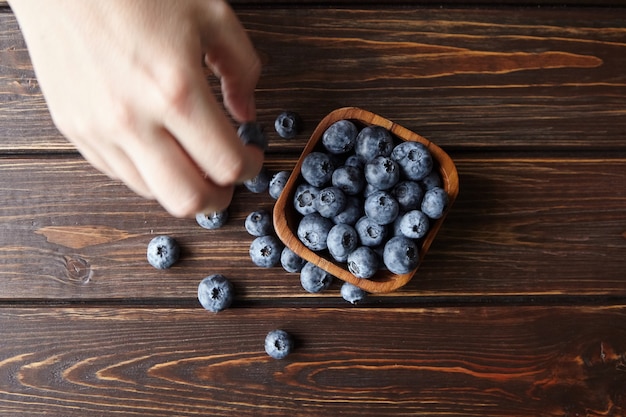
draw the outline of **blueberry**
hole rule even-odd
[[[327,244],[329,252],[334,259],[339,262],[346,262],[348,259],[348,255],[357,248],[359,241],[358,235],[356,231],[352,226],[345,224],[337,224],[330,229],[327,240]]]
[[[442,217],[448,205],[449,199],[448,195],[444,189],[437,187],[435,187],[425,192],[421,207],[422,211],[429,217],[433,219],[438,219]]]
[[[350,166],[358,168],[363,169],[364,165],[364,161],[359,158],[356,154],[351,154],[353,155],[350,155],[345,159],[344,164],[346,166]]]
[[[292,273],[300,272],[306,261],[286,246],[282,249],[280,261],[282,266],[285,271]]]
[[[334,277],[329,273],[310,262],[307,262],[303,267],[300,273],[301,286],[309,293],[318,293],[328,288],[332,283]]]
[[[283,359],[293,351],[294,347],[294,341],[290,334],[283,330],[277,329],[269,332],[266,336],[264,346],[266,353],[271,357],[275,359]]]
[[[160,235],[152,238],[147,247],[147,260],[152,266],[158,269],[168,269],[179,259],[180,253],[180,249],[176,240],[170,236]]]
[[[408,180],[399,182],[391,191],[392,196],[397,200],[401,211],[408,211],[420,208],[424,192],[421,186],[418,182]]]
[[[268,235],[274,232],[271,213],[266,210],[262,209],[250,213],[246,218],[244,224],[245,228],[250,235],[258,237]]]
[[[368,295],[366,291],[348,282],[344,282],[341,287],[340,293],[343,299],[353,304],[357,304],[363,301]]]
[[[305,215],[310,214],[316,212],[315,205],[315,201],[319,193],[320,189],[307,183],[303,183],[298,185],[294,194],[294,207],[300,214]]]
[[[364,216],[357,221],[355,228],[359,237],[361,244],[367,246],[374,247],[382,244],[387,236],[387,226],[378,223],[366,216]]]
[[[390,156],[394,146],[393,139],[390,132],[386,129],[380,126],[369,126],[362,129],[357,136],[355,147],[355,152],[363,162],[368,162],[380,155],[385,156]]]
[[[210,213],[200,213],[196,214],[196,222],[203,228],[211,230],[220,228],[225,225],[228,219],[229,215],[228,210],[226,209],[221,211]]]
[[[377,191],[366,198],[364,205],[364,210],[366,215],[374,221],[380,224],[384,225],[392,223],[396,218],[399,212],[399,206],[397,201],[386,191]]]
[[[417,245],[414,240],[400,236],[396,236],[388,240],[384,247],[383,257],[383,261],[388,270],[395,274],[403,274],[408,273],[415,269],[419,262],[419,254]]]
[[[298,224],[297,235],[301,242],[308,248],[314,251],[320,251],[327,248],[327,239],[329,231],[334,225],[331,220],[322,216],[318,213],[312,213],[303,217]]]
[[[424,213],[419,210],[412,210],[403,215],[399,225],[400,231],[402,234],[408,238],[415,239],[419,239],[425,236],[429,229],[429,219]]]
[[[334,170],[331,179],[332,185],[339,188],[347,195],[357,195],[362,193],[366,183],[362,168],[346,165],[344,165]]]
[[[346,195],[338,188],[333,186],[321,189],[314,203],[315,208],[320,215],[327,218],[331,218],[343,211],[346,205]]]
[[[370,278],[379,270],[380,261],[377,253],[368,246],[360,246],[348,255],[347,262],[348,269],[355,277],[365,279]]]
[[[343,154],[351,151],[354,147],[358,133],[358,129],[355,124],[348,120],[339,120],[328,127],[322,136],[322,143],[327,151],[333,154]]]
[[[243,183],[248,190],[254,193],[260,193],[265,192],[268,188],[271,177],[266,167],[262,167],[258,174],[254,177],[250,179],[244,181]]]
[[[302,127],[302,121],[300,117],[297,113],[289,111],[285,111],[280,113],[275,120],[274,126],[276,131],[280,137],[287,139],[292,139],[301,131]]]
[[[310,184],[317,187],[321,187],[330,182],[335,166],[329,155],[322,152],[310,152],[304,159],[301,168],[302,177]]]
[[[278,199],[284,188],[290,176],[290,172],[286,171],[279,171],[272,176],[268,186],[270,196],[274,199]]]
[[[255,238],[252,242],[250,246],[249,252],[251,259],[256,266],[269,268],[278,265],[280,262],[281,253],[284,246],[274,235],[266,235]]]
[[[244,144],[251,144],[256,146],[265,151],[268,146],[268,140],[265,134],[261,125],[255,122],[245,122],[239,126],[237,133],[240,138]]]
[[[391,154],[391,158],[398,163],[405,177],[412,180],[420,180],[428,175],[432,171],[433,165],[433,159],[427,147],[421,143],[412,141],[407,141],[399,144],[394,148]]]
[[[366,181],[377,189],[380,190],[386,190],[392,188],[398,181],[400,177],[400,169],[397,163],[387,156],[377,156],[365,165],[364,173]]]
[[[232,283],[227,278],[220,274],[214,274],[206,277],[201,281],[198,287],[198,299],[201,305],[207,310],[216,313],[227,308],[232,304],[234,296],[234,291]]]
[[[435,187],[439,187],[441,188],[443,187],[442,183],[442,179],[441,176],[437,170],[433,169],[428,175],[421,180],[422,183],[425,189],[425,190],[429,190]]]
[[[339,213],[335,216],[332,219],[335,224],[343,224],[354,225],[357,221],[357,220],[363,216],[363,206],[362,202],[358,197],[352,196],[348,196],[346,200],[346,204],[344,210]]]

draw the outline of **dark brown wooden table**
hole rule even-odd
[[[549,2],[427,2],[419,4],[387,2],[237,2],[233,4],[265,63],[257,95],[260,122],[270,127],[281,109],[298,111],[307,124],[304,132],[292,141],[282,140],[269,128],[268,170],[291,169],[316,123],[335,107],[358,106],[389,118],[442,146],[455,160],[460,178],[460,195],[414,280],[395,293],[371,296],[367,302],[354,307],[339,298],[339,282],[322,295],[310,295],[301,288],[297,275],[255,267],[247,256],[250,239],[242,224],[251,209],[273,207],[272,198],[239,189],[232,204],[229,224],[216,232],[201,229],[194,220],[174,219],[155,203],[143,200],[89,166],[53,126],[14,17],[7,5],[0,5],[0,410],[2,416],[457,416],[625,416],[626,404],[626,9],[621,2]],[[196,299],[198,281],[210,273],[222,273],[235,282],[237,297],[233,308],[214,315],[202,309]],[[168,271],[155,271],[145,260],[146,244],[157,233],[177,238],[184,250],[181,262]],[[263,336],[273,328],[283,328],[297,337],[297,350],[285,360],[272,360],[263,351]]]

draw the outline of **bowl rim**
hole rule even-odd
[[[447,153],[441,148],[427,139],[383,117],[369,111],[356,107],[343,107],[332,111],[321,120],[311,135],[289,177],[281,194],[275,203],[273,214],[273,220],[276,233],[280,240],[291,250],[305,260],[314,264],[337,278],[350,283],[370,293],[389,293],[407,284],[414,276],[421,264],[458,194],[459,190],[458,172],[454,163]],[[395,274],[385,269],[379,270],[372,278],[366,279],[357,278],[339,263],[307,248],[294,233],[294,217],[301,216],[293,207],[293,198],[296,189],[301,180],[301,169],[304,158],[318,147],[323,133],[332,123],[345,119],[350,120],[364,126],[376,125],[386,128],[399,140],[420,142],[426,146],[435,160],[442,178],[443,186],[449,197],[449,203],[442,217],[433,222],[426,237],[419,242],[419,261],[417,266],[410,272],[403,274]]]

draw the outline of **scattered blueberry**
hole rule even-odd
[[[329,273],[310,262],[305,263],[305,264],[300,272],[300,278],[302,287],[309,293],[318,293],[328,288],[332,283],[334,277]]]
[[[387,156],[377,156],[365,165],[364,173],[367,183],[372,185],[379,190],[387,190],[396,185],[400,177],[400,169],[397,163]]]
[[[401,236],[395,236],[388,240],[384,247],[383,257],[383,261],[388,270],[395,274],[403,274],[408,273],[415,269],[419,262],[419,254],[417,245],[414,240]]]
[[[301,168],[302,177],[310,184],[317,187],[321,187],[330,182],[335,167],[333,162],[328,154],[321,152],[310,152],[304,159]]]
[[[419,142],[407,141],[399,144],[394,148],[391,154],[391,158],[398,163],[405,177],[412,180],[420,180],[428,175],[432,171],[433,165],[433,161],[432,156],[426,146]]]
[[[363,216],[355,223],[355,229],[359,237],[359,239],[362,245],[373,247],[383,244],[387,236],[387,226],[378,223],[367,216]]]
[[[284,188],[290,176],[290,172],[286,171],[279,171],[273,175],[269,183],[269,192],[270,196],[274,199],[278,199]]]
[[[274,126],[276,131],[280,137],[287,139],[292,139],[301,131],[302,127],[302,121],[300,117],[297,113],[289,111],[285,111],[280,113],[275,120]]]
[[[283,245],[278,238],[272,235],[266,235],[255,238],[252,242],[250,246],[249,252],[251,259],[255,265],[268,268],[278,265],[280,262],[281,254],[284,246]]]
[[[196,222],[203,228],[211,230],[220,228],[225,225],[228,219],[229,215],[228,210],[226,209],[221,211],[210,213],[200,213],[196,214]]]
[[[326,150],[332,154],[343,154],[352,150],[355,144],[358,130],[355,124],[348,120],[339,120],[328,127],[322,136],[322,143]]]
[[[232,283],[227,278],[220,274],[214,274],[206,277],[201,281],[198,287],[198,299],[201,305],[207,310],[216,313],[230,307],[233,301],[234,295],[234,291]]]
[[[260,193],[264,192],[268,189],[271,177],[266,167],[262,167],[258,174],[254,177],[250,179],[244,181],[243,183],[248,190],[254,193]]]
[[[377,191],[366,198],[364,206],[364,210],[367,216],[377,223],[384,225],[392,223],[398,215],[399,211],[399,206],[397,201],[386,191]]]
[[[285,271],[292,273],[300,272],[306,261],[286,246],[285,246],[281,253],[280,263]]]
[[[363,162],[368,162],[380,155],[385,156],[389,156],[393,150],[394,144],[390,131],[380,126],[369,126],[362,129],[357,136],[355,147],[355,152]]]
[[[355,277],[364,279],[371,278],[376,273],[380,265],[380,261],[377,253],[368,246],[360,246],[348,255],[347,262],[348,269]]]
[[[415,239],[419,239],[425,236],[429,229],[429,219],[424,213],[419,210],[412,210],[403,215],[399,225],[400,231],[402,234],[408,238]]]
[[[341,295],[344,300],[349,302],[352,304],[357,304],[363,301],[367,297],[368,293],[364,290],[348,282],[344,282],[341,287],[340,291]]]
[[[429,217],[433,219],[438,219],[442,217],[447,207],[449,201],[449,197],[444,189],[437,187],[435,187],[425,192],[421,207],[422,211]]]
[[[391,191],[392,196],[397,200],[401,211],[408,211],[420,208],[424,192],[420,184],[417,182],[410,180],[399,182]]]
[[[246,218],[244,224],[245,228],[250,235],[257,237],[268,235],[272,234],[274,232],[271,213],[266,210],[262,209],[250,213]]]
[[[337,224],[331,228],[328,234],[327,243],[329,252],[334,259],[339,262],[346,262],[348,259],[348,255],[357,248],[359,241],[358,235],[355,229],[351,226],[347,224]]]
[[[327,249],[327,239],[329,231],[334,225],[331,220],[320,215],[320,214],[316,212],[304,216],[298,224],[297,235],[301,242],[308,248],[314,251],[319,251]]]
[[[315,201],[320,190],[319,188],[311,185],[307,183],[303,183],[298,185],[294,194],[294,207],[300,214],[305,215],[310,214],[316,212],[315,205]]]
[[[332,185],[339,188],[347,195],[357,195],[362,193],[366,183],[362,168],[348,165],[344,165],[334,170],[331,179]]]
[[[327,218],[331,218],[343,211],[346,205],[346,196],[339,188],[331,186],[323,189],[321,189],[314,203],[315,208],[320,215]]]
[[[275,359],[283,359],[293,351],[294,347],[294,341],[290,334],[283,330],[277,329],[269,332],[266,336],[264,345],[266,353],[271,357]]]
[[[264,132],[262,127],[259,123],[253,122],[243,122],[239,127],[237,133],[240,138],[244,144],[251,144],[256,146],[265,151],[268,146],[268,141],[267,137]]]
[[[147,260],[154,268],[161,269],[168,269],[179,259],[180,253],[180,248],[176,240],[170,236],[162,235],[152,238],[147,247]]]

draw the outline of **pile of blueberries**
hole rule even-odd
[[[297,236],[306,247],[313,251],[329,255],[334,261],[344,264],[356,278],[370,279],[382,267],[396,274],[408,273],[417,267],[419,260],[419,243],[428,233],[431,222],[442,217],[450,200],[442,185],[442,180],[432,156],[427,147],[419,142],[398,140],[382,126],[367,126],[360,129],[351,120],[341,120],[331,124],[321,137],[321,147],[305,156],[301,168],[302,181],[295,190],[294,207],[301,216],[297,229]]]

